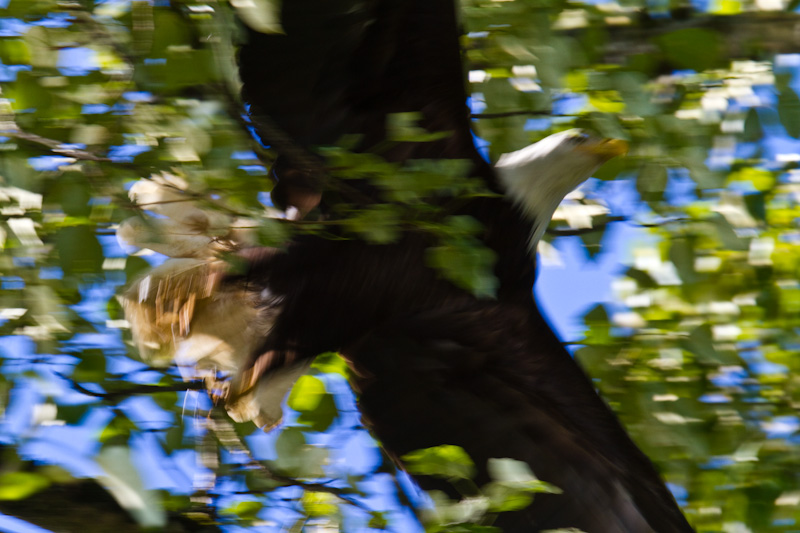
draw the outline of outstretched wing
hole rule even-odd
[[[464,158],[481,162],[471,140],[454,2],[449,0],[293,0],[283,2],[281,17],[284,34],[261,34],[251,30],[239,58],[244,99],[255,117],[267,117],[290,139],[305,148],[336,143],[345,135],[360,135],[359,150],[374,149],[385,140],[387,116],[398,113],[419,113],[420,125],[432,132],[446,132],[450,135],[440,142],[408,143],[381,152],[385,157],[397,161],[416,158]],[[273,131],[261,131],[267,143],[280,142]]]

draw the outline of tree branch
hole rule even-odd
[[[687,217],[679,217],[666,219],[654,222],[634,222],[630,220],[625,216],[607,217],[602,223],[586,228],[572,228],[568,229],[562,228],[547,228],[546,233],[555,237],[574,236],[578,236],[604,230],[609,224],[617,222],[626,222],[634,226],[644,228],[652,228],[661,227],[673,223],[689,220]]]
[[[79,160],[84,160],[100,162],[111,162],[112,160],[84,150],[64,147],[64,143],[56,140],[43,137],[39,135],[26,132],[20,129],[15,125],[15,129],[6,129],[0,130],[0,135],[11,137],[34,144],[45,146],[52,152],[61,155]]]
[[[551,110],[516,110],[514,111],[491,113],[478,113],[470,114],[470,118],[475,119],[491,119],[508,117],[513,116],[554,116]],[[562,114],[557,116],[563,116]]]
[[[593,225],[590,227],[564,229],[566,228],[547,228],[546,233],[555,237],[573,236],[577,236],[591,233],[605,230],[610,223],[617,222],[626,221],[628,217],[622,216],[615,216],[613,217],[607,217],[601,224]]]
[[[787,53],[796,53],[800,48],[800,15],[795,13],[777,12],[748,12],[736,15],[711,15],[689,16],[642,20],[632,19],[631,24],[609,26],[608,41],[603,48],[601,61],[616,64],[624,64],[626,58],[634,55],[659,53],[657,38],[679,30],[690,29],[713,30],[721,40],[723,45],[720,55],[727,60],[740,59],[767,59],[776,54]],[[562,32],[578,38],[591,28],[585,27]]]
[[[165,392],[182,392],[192,390],[205,390],[206,386],[203,381],[193,381],[164,386],[160,385],[141,384],[127,388],[123,390],[107,392],[96,392],[86,388],[70,377],[61,373],[55,372],[56,375],[70,382],[71,387],[82,394],[92,397],[98,398],[110,401],[114,401],[131,396],[137,395],[154,394]]]

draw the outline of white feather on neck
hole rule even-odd
[[[555,211],[565,196],[591,176],[604,160],[591,152],[578,148],[588,138],[577,130],[567,130],[550,136],[521,150],[502,155],[495,165],[496,172],[507,194],[531,222],[531,233],[529,245],[532,254],[536,253],[536,246],[546,230]]]

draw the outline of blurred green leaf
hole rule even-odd
[[[649,203],[662,201],[668,181],[668,176],[667,169],[664,165],[651,163],[645,165],[639,173],[636,182],[636,188],[643,200]]]
[[[164,442],[165,450],[169,453],[192,446],[188,445],[184,440],[184,426],[181,424],[167,429]]]
[[[420,113],[406,112],[408,113],[393,113],[388,115],[386,124],[387,132],[387,139],[391,141],[402,142],[429,142],[446,138],[452,133],[448,132],[430,132],[418,125],[422,117]]]
[[[91,406],[86,404],[79,404],[77,405],[58,405],[57,412],[57,418],[64,421],[67,425],[77,425],[83,418],[91,408]]]
[[[765,195],[761,193],[757,193],[753,194],[744,195],[743,199],[748,212],[752,217],[759,221],[765,221],[767,212],[766,201]]]
[[[274,480],[264,475],[264,473],[260,471],[247,471],[245,474],[245,480],[248,490],[256,492],[269,492],[283,485],[282,483]]]
[[[480,297],[493,297],[496,292],[498,283],[493,271],[494,264],[496,259],[495,254],[476,239],[469,237],[445,239],[442,244],[428,249],[426,257],[428,264],[439,271],[446,278],[458,286],[471,292]]]
[[[722,215],[713,216],[712,222],[717,232],[716,234],[725,248],[731,250],[747,250],[749,246],[749,242],[748,240],[737,235],[730,223]]]
[[[283,246],[291,236],[290,227],[285,223],[276,220],[264,219],[259,222],[258,229],[259,243],[266,246],[272,246],[276,247]]]
[[[780,89],[778,96],[778,104],[777,108],[780,121],[789,136],[796,138],[800,138],[800,98],[791,87],[786,86]]]
[[[52,93],[42,86],[40,79],[25,71],[20,71],[15,82],[6,84],[3,94],[10,99],[13,109],[18,112],[29,112],[34,111],[40,114],[44,114],[49,111],[53,102],[53,97]]]
[[[127,283],[131,283],[135,280],[142,274],[146,272],[151,268],[149,263],[143,258],[136,256],[128,256],[125,260],[125,274]]]
[[[452,445],[442,445],[434,447],[407,453],[402,458],[404,466],[410,473],[435,476],[450,479],[472,479],[475,474],[475,466],[468,454],[460,447]]]
[[[707,324],[704,324],[695,328],[691,331],[686,339],[681,342],[685,349],[696,357],[702,362],[706,364],[718,364],[723,363],[719,353],[714,346],[711,327]]]
[[[105,442],[95,459],[104,472],[102,477],[105,487],[121,507],[126,510],[143,529],[163,529],[167,522],[167,518],[160,492],[146,489],[141,475],[132,461],[131,450],[127,445],[121,445]]]
[[[776,179],[774,173],[764,169],[750,167],[746,167],[731,174],[729,178],[730,182],[741,181],[750,182],[755,190],[760,191],[770,191],[774,186]]]
[[[586,342],[597,345],[602,345],[610,342],[611,338],[609,317],[603,304],[598,304],[584,315],[584,322],[589,328],[586,334]]]
[[[656,38],[655,41],[668,60],[677,67],[702,71],[718,66],[724,61],[724,39],[714,30],[702,28],[686,28],[667,33]]]
[[[335,496],[330,493],[306,490],[303,494],[301,501],[304,510],[308,516],[312,518],[329,517],[336,515],[338,511],[337,501]]]
[[[154,30],[152,37],[151,49],[148,56],[155,58],[164,57],[167,53],[170,47],[179,48],[192,45],[191,26],[187,25],[181,18],[178,13],[167,8],[160,6],[152,11]]]
[[[137,429],[136,425],[126,416],[122,413],[118,413],[102,431],[99,436],[99,441],[104,444],[113,445],[126,443],[131,436],[131,432]]]
[[[742,138],[743,141],[748,142],[757,142],[762,138],[763,132],[760,120],[758,115],[757,108],[754,107],[749,109],[746,116]]]
[[[295,427],[290,427],[283,430],[278,437],[275,444],[277,459],[271,463],[277,471],[290,477],[303,478],[317,478],[325,475],[324,467],[328,461],[328,452],[324,447],[308,445],[302,429]]]
[[[101,272],[104,259],[102,248],[90,226],[68,226],[60,229],[55,238],[55,246],[59,256],[60,265],[65,274],[97,274]]]
[[[694,244],[685,238],[678,238],[671,241],[669,251],[669,258],[675,266],[682,281],[687,284],[691,284],[696,282],[698,278],[697,274],[694,268],[695,260]]]
[[[73,379],[80,382],[100,382],[106,377],[106,361],[105,354],[100,350],[85,350],[80,355],[80,361],[76,366],[72,375]]]
[[[658,284],[647,272],[631,267],[625,271],[624,275],[636,281],[637,285],[642,288],[654,288],[658,286]]]
[[[367,525],[369,528],[373,529],[386,530],[389,524],[384,512],[372,511],[370,514],[370,519]]]
[[[176,405],[178,401],[178,393],[173,391],[166,391],[152,394],[151,396],[155,403],[162,409],[169,411],[173,409]]]
[[[327,352],[317,356],[313,362],[311,368],[322,374],[337,374],[349,380],[350,375],[350,370],[346,361],[337,352]]]
[[[79,174],[70,172],[62,174],[48,190],[44,199],[44,203],[52,203],[60,205],[65,214],[72,217],[88,217],[90,213],[91,208],[89,204],[92,197],[92,192],[85,177]]]
[[[232,505],[222,510],[221,513],[230,515],[234,515],[245,521],[252,521],[258,518],[258,515],[264,507],[263,503],[257,501],[250,500],[246,501],[242,501]]]
[[[595,259],[602,251],[602,242],[605,235],[605,231],[606,227],[601,224],[597,224],[597,226],[592,228],[592,231],[589,231],[580,233],[579,237],[587,254],[590,259]]]
[[[313,376],[304,375],[297,380],[287,400],[287,405],[300,413],[299,423],[307,425],[314,431],[326,431],[337,417],[338,413],[333,395],[327,392],[323,381]]]
[[[342,224],[350,231],[358,235],[367,242],[373,244],[388,244],[396,241],[400,236],[401,225],[400,215],[390,205],[379,205],[373,208],[361,210],[354,215],[344,220]]]
[[[625,158],[621,157],[615,157],[601,166],[594,174],[594,177],[600,180],[607,181],[612,180],[618,176],[622,172],[628,168],[629,164]]]
[[[8,37],[0,39],[0,60],[6,65],[28,64],[31,60],[31,55],[28,46],[24,40],[16,38],[9,38]]]
[[[27,498],[40,491],[46,488],[50,485],[50,480],[45,476],[38,473],[30,472],[6,472],[0,474],[0,500],[19,500]]]

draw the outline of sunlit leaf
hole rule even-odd
[[[323,381],[317,377],[307,375],[299,377],[287,399],[287,406],[301,413],[298,422],[305,424],[315,431],[325,431],[332,423],[338,414],[335,401],[332,395],[326,391]]]
[[[350,377],[350,371],[346,361],[338,354],[334,352],[327,352],[317,356],[313,362],[311,368],[323,374],[338,374],[347,379]]]
[[[46,488],[50,485],[50,480],[46,477],[38,473],[32,472],[8,472],[0,474],[0,500],[19,500],[24,499]]]
[[[773,188],[776,180],[774,173],[764,169],[751,167],[747,167],[731,174],[729,178],[730,181],[745,181],[751,183],[756,191],[767,191]]]
[[[245,521],[250,521],[255,520],[260,512],[264,508],[264,504],[261,502],[250,500],[239,502],[226,508],[221,511],[224,514],[234,515]]]
[[[301,501],[303,508],[309,517],[329,517],[337,513],[338,509],[335,496],[329,493],[313,491],[304,491]]]
[[[611,340],[610,325],[608,314],[602,304],[598,304],[584,315],[584,321],[589,328],[586,334],[588,343],[600,345],[606,344]]]
[[[625,108],[625,104],[622,100],[621,96],[615,91],[592,91],[589,96],[589,101],[592,106],[599,111],[605,113],[621,113]]]
[[[475,474],[474,464],[469,456],[461,447],[450,445],[442,445],[435,447],[410,452],[402,457],[405,468],[411,473],[436,476],[451,479],[471,479]]]
[[[23,39],[12,39],[6,38],[4,39],[0,39],[0,60],[6,65],[29,64],[31,60],[28,47]]]
[[[102,431],[99,436],[99,441],[102,443],[115,444],[127,442],[130,437],[132,431],[136,430],[136,425],[125,415],[118,413]]]

